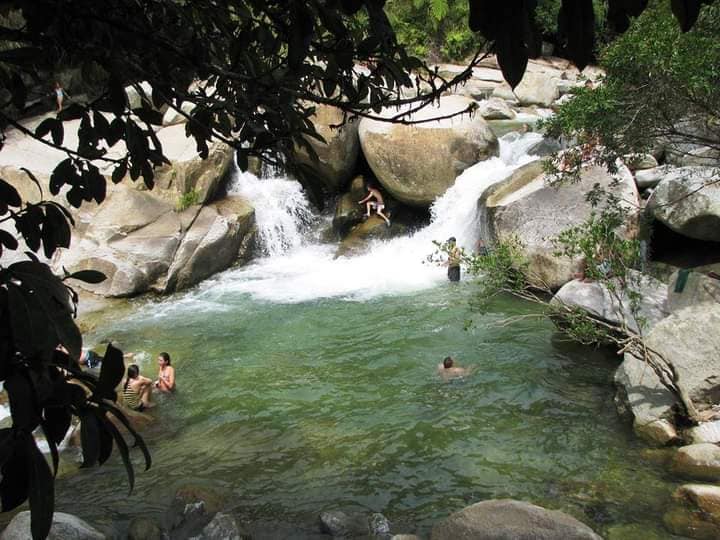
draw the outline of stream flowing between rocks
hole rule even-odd
[[[538,135],[501,139],[501,156],[469,168],[433,207],[431,224],[405,237],[374,242],[366,254],[335,258],[336,245],[317,241],[321,220],[314,217],[297,183],[280,178],[261,179],[238,173],[229,190],[249,198],[255,206],[263,254],[249,265],[220,274],[190,291],[157,301],[140,300],[130,315],[98,328],[85,339],[92,344],[111,337],[134,354],[143,374],[155,378],[157,352],[169,351],[177,371],[178,392],[150,412],[157,420],[143,432],[155,460],[149,472],[143,472],[138,454],[135,491],[128,496],[124,468],[116,455],[101,469],[77,471],[75,451],[67,449],[57,487],[57,510],[73,513],[111,535],[136,516],[161,517],[178,487],[191,485],[217,492],[242,522],[309,526],[324,509],[383,512],[391,521],[394,531],[427,533],[434,522],[472,503],[491,498],[516,498],[573,514],[604,536],[615,529],[672,538],[662,530],[662,515],[677,484],[664,475],[661,466],[646,458],[645,446],[617,414],[613,402],[612,376],[619,359],[608,352],[570,345],[559,339],[549,321],[538,318],[507,326],[498,323],[511,316],[533,313],[536,308],[510,298],[498,298],[480,313],[469,306],[475,287],[471,280],[448,284],[444,269],[425,262],[436,241],[455,235],[461,245],[471,249],[477,240],[477,199],[483,189],[529,159],[525,152]],[[475,371],[466,379],[444,382],[436,375],[436,366],[448,354]]]

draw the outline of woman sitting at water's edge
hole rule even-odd
[[[170,355],[166,352],[161,352],[158,356],[158,363],[159,367],[158,378],[153,384],[159,390],[163,392],[171,392],[175,390],[175,376],[174,369],[171,365]]]
[[[142,411],[155,405],[151,402],[152,386],[152,381],[148,378],[140,375],[138,365],[132,364],[127,369],[127,376],[123,388],[123,398],[125,406],[133,410]]]

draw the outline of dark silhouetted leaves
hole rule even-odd
[[[33,437],[27,437],[27,451],[29,455],[29,502],[31,514],[31,530],[33,539],[37,540],[47,538],[51,527],[54,507],[54,482],[52,473],[44,457],[38,448]]]
[[[67,276],[68,278],[77,279],[77,280],[92,284],[97,284],[102,282],[107,279],[105,275],[101,272],[93,270],[81,270],[73,273]]]
[[[686,32],[690,30],[696,22],[699,15],[700,9],[703,2],[700,0],[671,0],[671,5],[672,11],[679,23],[682,31]]]
[[[4,180],[0,179],[0,201],[4,202],[7,205],[13,207],[20,207],[22,203],[21,199],[16,189],[11,185]]]
[[[99,421],[96,415],[89,411],[81,412],[80,418],[81,422],[81,442],[83,461],[81,467],[86,468],[94,466],[98,463],[100,452],[100,429]]]
[[[99,378],[94,394],[98,399],[108,399],[112,401],[116,399],[115,389],[119,384],[124,374],[125,370],[123,356],[122,352],[110,344],[107,347],[103,360]]]
[[[32,435],[27,434],[21,435],[10,434],[8,443],[11,445],[10,451],[10,455],[0,469],[0,473],[3,477],[0,481],[0,500],[2,507],[2,511],[6,512],[15,508],[23,503],[27,500],[28,496],[30,476],[29,471],[29,461],[30,457],[24,439]]]
[[[594,50],[595,19],[592,0],[563,0],[558,18],[559,32],[566,37],[566,47],[569,58],[581,71],[591,62]]]

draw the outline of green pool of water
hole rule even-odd
[[[217,295],[212,301],[201,301],[192,294],[140,306],[132,315],[96,330],[90,341],[111,337],[139,356],[142,373],[155,378],[155,356],[163,349],[171,353],[177,372],[178,392],[151,412],[158,420],[144,432],[155,462],[149,472],[138,472],[135,491],[128,496],[124,470],[116,456],[102,469],[77,471],[73,462],[58,481],[58,510],[72,512],[107,531],[120,529],[134,515],[161,517],[177,487],[192,484],[218,491],[241,520],[310,524],[323,509],[382,511],[400,530],[427,533],[434,522],[471,503],[492,498],[516,498],[571,513],[603,534],[618,524],[634,524],[668,538],[659,525],[675,484],[641,454],[644,447],[617,415],[612,400],[612,375],[618,359],[606,352],[571,346],[559,341],[550,322],[531,318],[507,327],[496,324],[509,316],[533,313],[534,308],[511,299],[499,299],[484,313],[471,312],[468,303],[474,285],[464,282],[402,296],[386,296],[363,302],[324,300],[287,305],[254,301],[246,294]],[[476,370],[465,379],[445,383],[436,376],[436,365],[448,354]],[[463,329],[471,316],[475,327]]]

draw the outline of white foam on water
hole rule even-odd
[[[478,163],[462,173],[451,188],[431,206],[431,224],[410,235],[383,241],[373,241],[364,254],[336,257],[337,246],[310,241],[309,225],[313,220],[309,204],[297,182],[283,178],[259,179],[248,173],[238,173],[229,192],[247,197],[255,207],[262,249],[266,255],[241,268],[219,274],[191,292],[153,307],[153,317],[159,317],[174,310],[217,311],[229,310],[228,299],[242,295],[249,295],[257,301],[277,303],[295,303],[327,298],[362,301],[386,295],[405,294],[433,287],[447,280],[446,268],[426,261],[436,248],[432,241],[444,242],[451,236],[456,237],[460,246],[471,251],[476,247],[480,229],[477,200],[488,187],[505,178],[517,167],[536,158],[527,155],[527,150],[542,138],[538,133],[521,134],[511,133],[500,139],[500,156]]]
[[[237,169],[228,189],[228,194],[240,196],[250,201],[255,209],[255,217],[258,230],[259,246],[263,254],[269,256],[276,256],[303,244],[306,231],[315,219],[310,205],[299,183],[286,177],[259,178],[248,172],[243,173]]]

